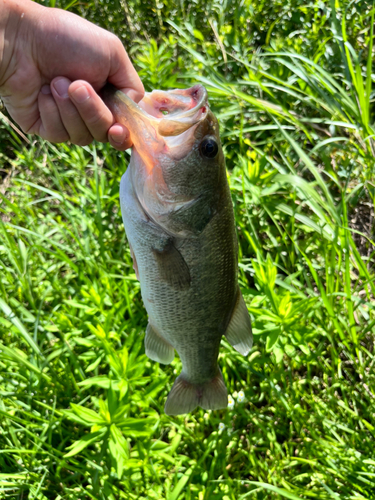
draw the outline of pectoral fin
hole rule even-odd
[[[185,290],[190,287],[191,279],[189,268],[183,257],[179,251],[174,245],[173,240],[170,240],[162,250],[153,249],[153,253],[156,259],[161,279],[177,290]]]
[[[225,335],[229,343],[241,354],[245,356],[250,352],[253,344],[253,339],[249,314],[240,290],[238,290],[237,300]]]
[[[174,357],[174,349],[164,338],[163,339],[149,323],[146,330],[145,345],[145,351],[147,356],[151,359],[160,363],[165,364],[169,364],[173,361]]]

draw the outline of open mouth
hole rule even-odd
[[[154,125],[159,135],[165,137],[178,136],[186,131],[206,117],[208,108],[207,97],[207,90],[201,85],[196,85],[191,88],[184,90],[178,90],[165,91],[155,90],[150,93],[146,93],[139,106],[152,120],[158,120],[157,126]]]
[[[115,115],[117,120],[121,123],[126,122],[135,130],[134,126],[138,121],[138,124],[143,123],[142,130],[147,122],[149,127],[155,130],[159,136],[166,137],[177,136],[185,132],[205,118],[209,108],[207,100],[207,91],[202,85],[198,84],[188,89],[181,90],[179,89],[167,91],[156,90],[145,94],[144,98],[137,104],[133,102],[130,98],[116,89],[108,83],[102,92],[103,99]]]
[[[199,109],[207,104],[207,91],[203,86],[198,84],[189,89],[181,90],[179,89],[167,91],[155,90],[151,92],[146,92],[144,97],[139,104],[145,112],[156,118],[165,118],[165,114],[169,117],[174,117],[179,116],[179,118],[189,117],[195,114]]]

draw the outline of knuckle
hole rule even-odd
[[[90,144],[93,140],[93,138],[91,135],[88,135],[81,137],[71,141],[74,144],[80,146],[86,146]]]
[[[71,121],[79,119],[80,117],[79,113],[77,109],[71,102],[67,102],[64,106],[61,106],[60,111],[63,116],[65,120]]]
[[[67,142],[69,139],[69,135],[65,132],[55,132],[51,133],[47,132],[42,135],[42,138],[52,143],[60,143]]]
[[[39,128],[38,126],[34,124],[28,127],[22,124],[19,124],[20,127],[22,132],[26,134],[35,134],[40,135],[39,132]]]
[[[112,33],[109,33],[109,40],[113,45],[117,45],[116,49],[117,48],[121,50],[124,50],[124,47],[119,37]]]
[[[101,131],[101,129],[106,125],[106,120],[105,116],[103,112],[96,112],[86,116],[88,117],[84,120],[87,126],[91,128],[95,127],[99,127]]]
[[[99,133],[94,133],[92,134],[94,139],[99,142],[105,143],[108,142],[108,137],[106,133],[101,133],[97,132]]]

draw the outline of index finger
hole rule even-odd
[[[122,150],[126,149],[131,146],[130,136],[124,126],[121,132],[116,128],[112,130],[114,123],[114,118],[112,113],[89,83],[81,80],[77,80],[69,85],[69,96],[88,130],[95,139],[101,142],[106,142],[114,137],[108,136],[109,129],[114,136],[115,140],[116,148]],[[116,138],[120,141],[116,144]]]

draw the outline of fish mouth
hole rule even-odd
[[[198,84],[190,88],[183,90],[179,89],[167,91],[154,90],[150,93],[146,93],[143,99],[140,101],[139,106],[146,115],[158,121],[157,131],[160,136],[165,137],[177,136],[187,131],[187,130],[201,121],[206,117],[208,108],[207,95],[206,89],[202,85]]]
[[[167,138],[177,138],[205,119],[209,109],[207,92],[203,85],[198,84],[188,89],[178,89],[166,91],[156,90],[145,94],[144,98],[137,104],[126,95],[108,83],[101,92],[103,99],[114,115],[117,122],[121,123],[128,128],[134,147],[139,151],[157,141],[160,143],[157,149],[154,143],[152,149],[159,151],[161,143],[170,147],[177,146],[179,141],[171,141]]]

